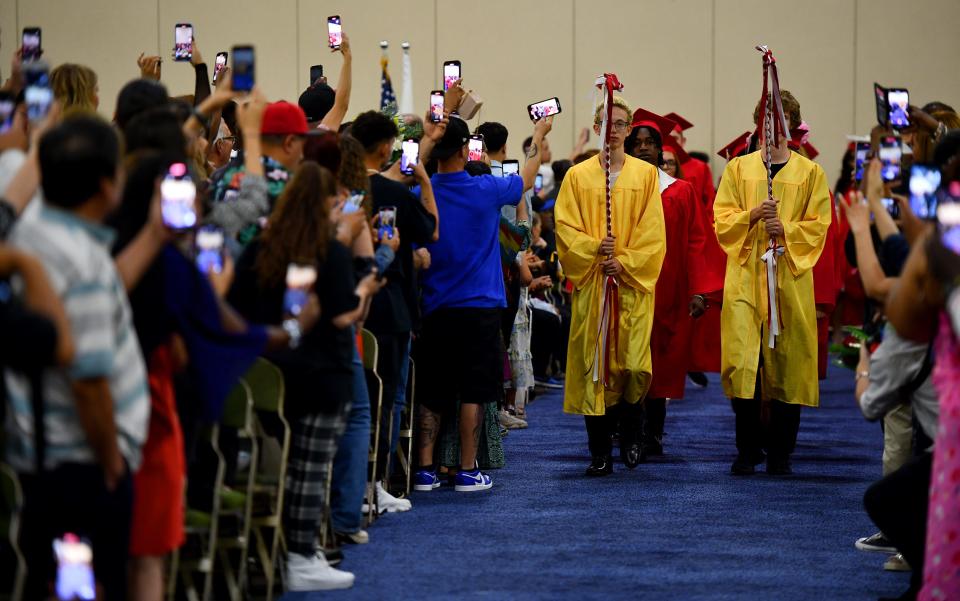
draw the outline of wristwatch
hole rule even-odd
[[[283,321],[282,326],[285,332],[289,335],[290,339],[289,346],[291,349],[295,349],[299,346],[301,338],[301,331],[299,322],[295,319],[291,318]]]

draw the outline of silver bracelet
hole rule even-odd
[[[283,330],[289,335],[290,339],[289,346],[291,349],[295,349],[299,346],[301,338],[301,331],[299,323],[296,319],[285,319],[282,323]]]

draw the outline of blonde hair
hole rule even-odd
[[[626,112],[628,116],[628,120],[632,119],[633,112],[626,100],[619,96],[613,96],[613,106],[619,108],[620,108]],[[597,106],[595,110],[594,123],[600,125],[602,121],[603,104],[602,103]]]
[[[97,108],[96,103],[98,79],[96,73],[88,67],[77,64],[65,63],[55,68],[50,74],[51,85],[56,99],[61,103],[63,111],[86,111],[95,112]]]

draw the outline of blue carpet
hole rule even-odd
[[[665,458],[630,471],[618,463],[612,476],[592,481],[582,476],[588,461],[582,417],[563,414],[560,393],[540,397],[530,407],[530,429],[512,432],[505,440],[507,467],[493,472],[494,488],[488,493],[456,493],[445,487],[429,493],[414,493],[411,513],[387,515],[370,528],[371,544],[347,548],[342,568],[356,573],[356,584],[350,591],[286,595],[284,600],[346,599],[729,599],[798,600],[871,599],[898,594],[907,588],[908,574],[882,571],[885,556],[855,551],[854,540],[876,531],[862,509],[862,492],[879,476],[882,436],[878,425],[865,422],[853,401],[851,372],[831,367],[830,377],[823,383],[820,409],[804,409],[793,476],[736,478],[727,474],[734,455],[732,411],[713,373],[706,391],[688,387],[686,400],[673,402],[668,409]]]

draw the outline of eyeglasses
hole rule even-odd
[[[219,140],[224,142],[228,142],[235,145],[237,140],[237,136],[225,136],[221,138],[219,138]]]
[[[627,122],[622,120],[618,120],[611,123],[610,125],[614,131],[619,132],[623,132],[631,125]]]
[[[663,166],[667,167],[676,168],[677,166],[677,161],[672,159],[667,159],[663,161]]]

